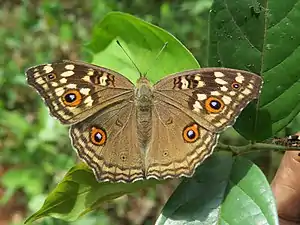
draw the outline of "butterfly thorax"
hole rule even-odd
[[[137,82],[135,93],[136,114],[137,118],[137,124],[138,138],[140,141],[140,148],[145,151],[148,149],[149,142],[151,135],[152,114],[153,102],[153,94],[152,87],[148,79],[144,77],[141,77]]]

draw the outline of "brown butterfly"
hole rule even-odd
[[[289,147],[300,147],[300,136],[298,135],[290,135],[290,136],[282,138],[274,138],[272,141],[273,144],[281,145]]]
[[[185,176],[192,176],[196,167],[210,155],[216,145],[219,134],[227,127],[232,125],[237,117],[250,101],[259,96],[262,84],[262,78],[252,73],[239,70],[223,68],[208,68],[191,70],[173,74],[164,78],[152,86],[146,77],[141,75],[135,85],[124,76],[112,70],[94,65],[75,61],[63,61],[58,63],[39,65],[26,70],[28,83],[36,89],[42,97],[49,108],[51,114],[64,124],[71,125],[70,132],[73,145],[76,149],[80,158],[86,162],[93,170],[98,181],[125,182],[132,182],[137,180],[153,178],[159,179],[174,178]]]

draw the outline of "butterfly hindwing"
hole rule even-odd
[[[86,162],[93,170],[98,181],[125,182],[132,182],[138,180],[144,179],[144,156],[139,148],[138,142],[136,120],[135,108],[132,101],[124,102],[107,107],[99,111],[85,120],[81,122],[71,126],[70,131],[71,140],[73,145],[76,149],[80,158]]]
[[[212,154],[214,147],[216,146],[219,135],[212,132],[204,128],[194,120],[194,118],[185,113],[180,109],[163,101],[156,101],[153,108],[152,127],[152,140],[146,155],[145,156],[145,173],[147,178],[165,179],[168,178],[177,178],[183,176],[189,177],[193,175],[196,167]]]

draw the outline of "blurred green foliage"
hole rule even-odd
[[[17,191],[21,191],[23,195],[15,200],[26,206],[25,216],[39,209],[46,195],[61,179],[65,173],[76,162],[76,155],[71,146],[67,129],[49,115],[39,96],[26,84],[24,72],[25,68],[36,64],[54,61],[67,58],[72,59],[88,60],[89,56],[81,46],[90,39],[92,28],[98,22],[110,11],[120,11],[130,13],[157,25],[172,33],[176,37],[193,53],[202,67],[206,65],[207,58],[208,28],[208,12],[213,0],[189,0],[185,1],[151,0],[92,0],[88,1],[70,0],[3,0],[0,4],[0,34],[1,38],[0,47],[0,60],[3,64],[0,68],[0,174],[5,173],[1,178],[1,186],[6,190],[0,200],[0,205],[5,205]],[[114,205],[108,204],[98,211],[70,224],[123,224],[133,222],[129,219],[124,220],[125,202],[121,200]],[[223,136],[223,140],[227,143],[238,144],[241,139],[232,129]],[[300,120],[296,119],[288,128],[280,133],[281,136],[298,131]],[[38,224],[60,224],[64,225],[70,223],[48,218]],[[157,195],[149,190],[147,197],[155,200]],[[154,220],[153,215],[144,223],[152,224]],[[16,224],[23,224],[23,219],[12,222]]]

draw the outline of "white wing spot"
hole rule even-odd
[[[87,74],[89,76],[93,76],[94,72],[94,70],[90,69]]]
[[[216,123],[215,126],[220,127],[225,124],[228,120],[223,118],[224,119],[220,119],[219,122]]]
[[[102,74],[104,75],[100,77],[100,85],[103,86],[107,86],[107,81],[106,83],[107,77],[107,75],[106,74]]]
[[[229,84],[227,82],[219,78],[217,78],[216,77],[215,82],[222,85]]]
[[[224,92],[228,91],[228,88],[225,86],[223,86],[219,89],[222,89],[220,90]]]
[[[69,119],[70,117],[71,116],[67,116],[64,111],[60,110],[56,112],[58,114],[62,117],[66,119]],[[69,108],[70,108],[70,107],[69,106]]]
[[[234,111],[232,110],[231,110],[227,113],[226,117],[229,121],[230,120],[232,115],[233,115]],[[234,109],[236,106],[233,106]]]
[[[77,87],[77,85],[75,84],[71,84],[73,83],[66,85],[66,87],[72,89],[76,89]]]
[[[205,85],[205,83],[203,81],[199,80],[197,86],[197,88],[204,87]]]
[[[199,75],[195,75],[194,80],[198,81],[198,83],[196,87],[197,88],[199,88],[205,86],[205,84],[202,80],[201,82],[201,76]]]
[[[74,75],[74,72],[72,71],[66,71],[62,73],[61,76],[64,77],[68,77]]]
[[[35,80],[37,82],[35,83],[41,84],[45,83],[43,79],[40,77]]]
[[[47,83],[45,84],[44,84],[41,86],[45,89],[49,89],[49,87]]]
[[[217,77],[224,77],[225,76],[222,72],[216,71],[218,72],[214,72],[214,76]]]
[[[200,101],[195,101],[195,103],[193,105],[193,111],[198,112],[200,112],[200,109],[203,109],[200,103],[198,102]]]
[[[223,124],[219,122],[218,122],[214,124],[216,127],[221,127]]]
[[[62,96],[64,93],[65,92],[63,87],[58,87],[60,88],[55,89],[55,92],[57,96]]]
[[[247,87],[242,93],[245,95],[247,95],[251,94],[251,92]]]
[[[231,91],[230,90],[229,95],[233,96],[237,93],[235,91]]]
[[[216,96],[220,96],[221,94],[221,93],[217,91],[213,91],[212,90],[211,95]]]
[[[51,84],[53,87],[57,87],[58,85],[58,83],[56,82],[51,82]]]
[[[212,137],[210,136],[208,136],[204,141],[204,142],[207,146],[211,141]]]
[[[243,94],[239,94],[238,97],[239,100],[241,100],[245,97],[244,96]]]
[[[197,94],[198,101],[199,100],[201,101],[207,99],[207,96],[204,94]]]
[[[39,72],[35,72],[33,75],[35,78],[41,75],[40,74]]]
[[[188,89],[189,82],[184,78],[186,77],[182,77],[181,82],[182,84],[181,89]]]
[[[222,98],[223,102],[227,105],[231,103],[232,99],[228,96],[223,96]]]
[[[201,77],[199,75],[195,75],[194,80],[199,81],[201,80]]]
[[[244,76],[240,75],[242,74],[238,72],[236,77],[235,80],[239,83],[243,83],[244,79]]]
[[[246,86],[250,89],[253,89],[254,88],[252,84],[248,84],[248,86]]]
[[[52,102],[53,105],[55,110],[58,110],[59,109],[58,105],[54,102]]]
[[[53,71],[53,66],[52,68],[51,64],[46,64],[48,65],[45,65],[43,69],[45,72],[45,73],[49,73]]]
[[[65,66],[65,69],[70,70],[74,70],[75,66],[73,64],[69,64]]]
[[[222,118],[218,121],[221,122],[223,124],[227,122],[227,119]]]
[[[80,90],[80,94],[81,93],[85,95],[88,95],[90,91],[90,89],[88,88],[81,88]]]
[[[85,76],[81,79],[87,82],[90,82],[90,77],[89,76]]]
[[[93,101],[91,97],[92,96],[88,96],[84,101],[85,104],[90,107],[91,106],[92,106]]]
[[[66,83],[67,83],[67,79],[65,78],[63,78],[58,81],[63,84]]]

